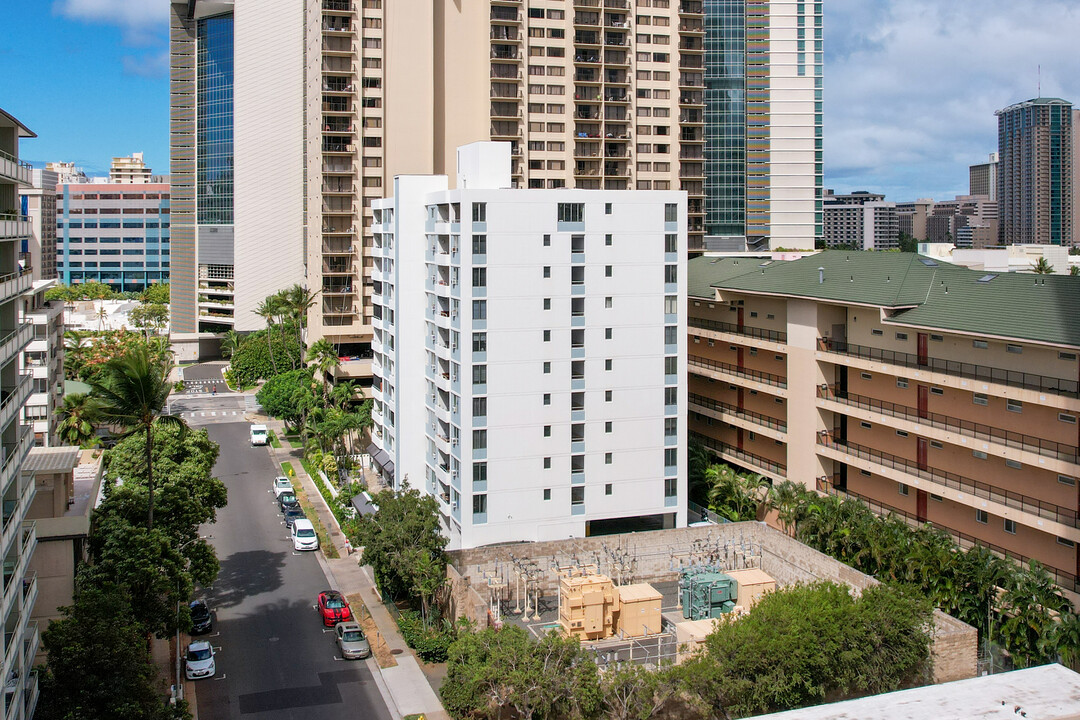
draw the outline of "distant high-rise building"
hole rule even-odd
[[[988,197],[992,201],[997,201],[997,189],[998,153],[990,153],[988,162],[969,166],[969,195],[980,195]]]
[[[111,163],[109,181],[115,183],[152,183],[152,176],[151,169],[144,163],[144,153],[137,152],[128,157],[113,157]]]
[[[934,203],[933,199],[919,199],[911,202],[897,203],[899,232],[917,240],[926,240],[928,235],[927,228],[928,219],[931,214]]]
[[[898,248],[900,227],[896,204],[884,201],[884,195],[860,191],[845,195],[835,195],[831,191],[826,194],[824,208],[823,245],[828,248],[845,247],[867,250],[882,250]]]
[[[32,269],[34,280],[48,280],[56,277],[56,234],[58,173],[47,169],[33,169],[32,174],[32,186],[20,188],[25,214],[30,218],[32,231],[26,247],[20,251],[20,261],[23,267],[28,267]]]
[[[96,281],[108,284],[118,291],[140,291],[150,284],[170,281],[170,187],[164,184],[81,183],[60,185],[57,191],[57,273],[64,284]]]
[[[296,282],[320,293],[309,314],[309,337],[329,339],[348,360],[333,372],[339,377],[370,377],[373,297],[371,207],[398,174],[447,174],[453,184],[456,147],[478,140],[500,140],[512,143],[512,184],[520,188],[643,189],[687,191],[689,248],[701,250],[706,233],[737,236],[757,245],[811,248],[821,232],[822,3],[790,0],[687,0],[637,5],[628,0],[537,0],[526,7],[519,1],[322,0],[296,12],[292,2],[172,1],[173,328],[182,332],[258,329],[266,322],[253,311],[266,296]],[[207,317],[198,309],[197,294],[219,289],[236,302],[229,318]]]
[[[82,168],[76,167],[74,162],[47,162],[45,168],[47,170],[56,173],[57,177],[56,184],[70,183],[87,183],[91,181],[84,172]]]
[[[1074,190],[1072,104],[1059,98],[1035,98],[997,111],[999,144],[998,193],[1000,223],[999,236],[1001,244],[1025,243],[1073,245]]]

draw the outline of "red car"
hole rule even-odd
[[[320,613],[324,627],[333,627],[338,623],[353,620],[353,616],[347,602],[340,592],[332,590],[319,592],[317,609]]]

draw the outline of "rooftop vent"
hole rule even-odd
[[[998,276],[994,274],[988,274],[978,278],[977,282],[982,283],[989,283]]]
[[[918,261],[926,266],[931,267],[937,267],[938,263],[932,259],[924,257],[920,257]]]

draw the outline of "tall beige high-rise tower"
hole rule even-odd
[[[174,328],[180,332],[252,330],[264,325],[253,309],[267,294],[298,281],[320,292],[310,316],[310,334],[336,342],[345,361],[337,374],[350,377],[370,376],[371,296],[382,288],[370,256],[371,201],[385,196],[395,174],[454,174],[456,147],[481,140],[507,141],[511,146],[515,187],[686,190],[690,249],[701,250],[712,235],[748,245],[811,248],[821,233],[821,2],[788,0],[365,0],[187,0],[172,3],[173,251]],[[215,304],[213,319],[200,315],[198,294],[210,300],[232,300],[232,305]]]

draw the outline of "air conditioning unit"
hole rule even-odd
[[[456,511],[458,508],[458,502],[456,501],[452,501],[451,503],[451,507],[452,511]]]

